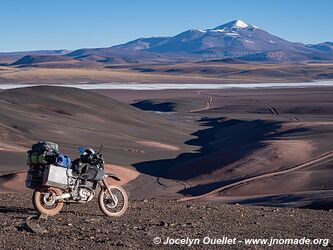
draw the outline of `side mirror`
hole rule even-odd
[[[84,153],[85,149],[83,147],[79,147],[78,150],[79,154],[82,155]]]

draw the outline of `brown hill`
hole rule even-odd
[[[97,147],[101,144],[105,144],[104,151],[106,160],[115,164],[128,166],[143,159],[155,159],[174,156],[183,149],[182,143],[188,136],[187,126],[179,127],[177,123],[166,120],[153,114],[147,113],[123,103],[104,96],[87,91],[72,88],[52,87],[44,86],[9,90],[0,92],[0,111],[2,115],[0,119],[0,155],[1,159],[0,172],[6,173],[24,169],[25,165],[25,151],[31,144],[37,140],[43,139],[57,142],[65,153],[70,153],[75,157],[77,146],[92,146]],[[171,150],[167,148],[151,146],[141,143],[141,141],[150,141],[168,145],[178,145],[180,150]]]
[[[31,56],[33,55],[28,55],[26,56],[25,56],[20,59],[12,64],[13,65],[27,65],[40,63],[51,62],[67,61],[71,61],[72,60],[68,58],[63,56],[53,55],[37,55]]]
[[[0,64],[8,65],[13,63],[25,56],[29,56],[54,55],[63,55],[71,52],[69,50],[61,49],[59,50],[43,50],[29,51],[9,52],[0,52]]]

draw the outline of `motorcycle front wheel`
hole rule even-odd
[[[37,211],[41,214],[44,214],[50,216],[54,216],[58,214],[62,209],[64,204],[63,202],[55,199],[55,197],[62,194],[62,190],[57,188],[55,188],[51,187],[42,191],[34,190],[32,201],[33,199],[33,205]]]
[[[118,217],[124,214],[128,206],[128,197],[124,189],[119,186],[115,186],[111,185],[112,186],[108,186],[108,190],[104,188],[102,188],[99,194],[99,206],[103,213],[108,216],[111,217]],[[111,193],[110,195],[109,189]]]

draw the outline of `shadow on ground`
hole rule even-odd
[[[14,213],[23,214],[36,213],[36,211],[34,209],[30,208],[23,207],[7,206],[0,206],[0,214]]]
[[[138,163],[133,165],[141,173],[157,177],[182,181],[213,172],[215,170],[223,168],[249,154],[255,150],[262,148],[266,145],[266,140],[272,140],[287,136],[287,135],[305,133],[307,129],[302,128],[279,132],[278,131],[282,124],[278,122],[259,120],[254,120],[250,121],[220,118],[203,118],[198,121],[203,128],[191,134],[197,138],[186,141],[185,144],[201,147],[198,151],[194,152],[183,153],[172,159],[165,159]],[[220,181],[188,188],[181,191],[182,194],[189,195],[200,195],[225,185],[241,180],[240,178],[234,180]]]
[[[145,111],[164,112],[173,112],[175,107],[175,104],[171,102],[155,102],[148,100],[143,100],[145,101],[141,101],[131,104],[131,105],[135,107]]]

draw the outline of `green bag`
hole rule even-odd
[[[37,152],[41,153],[45,151],[46,151],[50,154],[59,154],[58,145],[56,143],[45,141],[39,141],[39,142],[33,145],[32,146],[32,150],[33,152]]]
[[[31,162],[34,164],[38,164],[39,163],[38,160],[38,155],[39,157],[38,152],[33,152],[30,157],[31,158]]]
[[[38,163],[41,164],[46,164],[49,162],[46,160],[47,156],[46,158],[47,154],[47,153],[45,150],[44,152],[38,155]]]
[[[55,158],[59,153],[57,144],[51,142],[47,142],[41,141],[37,143],[32,145],[32,149],[28,151],[27,163],[29,166],[32,165],[42,165],[49,164],[53,163],[53,162]]]

